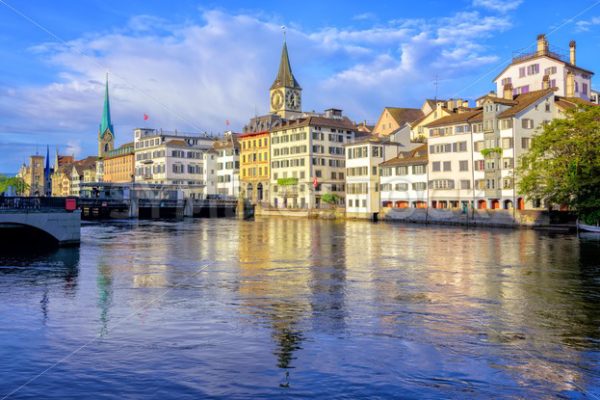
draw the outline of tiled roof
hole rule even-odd
[[[278,131],[286,129],[298,127],[313,126],[322,126],[327,127],[344,129],[348,130],[355,131],[355,125],[347,118],[338,119],[314,116],[302,118],[291,120],[283,121],[283,123],[275,128],[271,129],[274,131]]]
[[[397,166],[406,165],[418,165],[427,164],[428,160],[427,145],[424,144],[410,151],[402,152],[396,157],[382,163],[380,166],[385,167]]]
[[[514,100],[517,104],[499,114],[496,118],[505,118],[512,117],[516,115],[522,111],[526,109],[538,101],[549,95],[553,93],[555,89],[549,88],[551,89],[546,89],[537,91],[533,91],[525,94],[518,95]]]
[[[480,108],[474,110],[460,113],[454,113],[445,117],[441,118],[430,123],[425,127],[429,128],[451,125],[462,123],[480,122],[482,119],[483,110]]]
[[[386,109],[395,121],[401,126],[406,123],[410,123],[414,121],[424,117],[424,112],[420,109],[406,108],[402,108],[386,107]]]
[[[579,98],[573,97],[562,97],[556,96],[555,103],[560,107],[564,109],[569,109],[574,108],[578,106],[598,106],[598,104],[593,103],[589,101]]]

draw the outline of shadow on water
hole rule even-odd
[[[14,248],[2,251],[2,257],[0,257],[0,276],[12,276],[20,278],[22,282],[26,282],[33,285],[39,284],[43,284],[49,279],[60,279],[65,281],[65,290],[72,291],[76,289],[77,279],[79,273],[80,251],[79,247],[66,247],[64,248],[38,248],[34,250],[30,249]]]

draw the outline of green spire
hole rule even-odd
[[[114,131],[113,126],[111,121],[110,108],[109,94],[108,81],[108,74],[107,72],[106,79],[105,94],[103,112],[102,118],[101,122],[99,126],[99,135],[102,139],[108,130],[114,137]]]
[[[301,89],[300,85],[296,80],[292,72],[288,54],[287,45],[285,39],[284,40],[283,47],[281,57],[278,74],[271,88],[272,89],[283,87]]]

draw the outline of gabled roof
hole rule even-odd
[[[283,87],[301,89],[299,84],[293,75],[290,63],[288,54],[287,45],[284,40],[283,47],[280,62],[278,73],[276,78],[274,82],[271,87],[271,89],[281,88]]]
[[[414,121],[424,117],[424,113],[421,109],[405,108],[386,107],[385,109],[400,126],[404,125],[406,123],[410,123]]]
[[[387,167],[407,165],[420,165],[427,164],[428,158],[427,145],[423,144],[414,149],[410,151],[402,152],[396,157],[384,162],[379,165],[382,167]]]
[[[562,64],[569,68],[575,69],[594,76],[594,72],[588,70],[575,65],[569,63],[561,59],[558,55],[553,55],[555,54],[550,52],[545,54],[522,57],[515,59],[500,72],[493,80],[493,82],[496,82],[500,76],[506,72],[511,66],[520,64],[541,58],[544,58],[552,60]]]
[[[427,128],[431,128],[435,127],[451,125],[463,123],[471,123],[478,122],[482,121],[483,113],[483,108],[478,108],[473,110],[459,113],[454,113],[452,114],[434,121],[426,125]]]
[[[579,106],[598,106],[598,104],[593,103],[589,101],[579,98],[575,97],[564,97],[556,96],[555,101],[556,105],[563,109],[570,109],[575,108]]]
[[[555,89],[550,88],[545,90],[534,91],[516,96],[514,100],[517,104],[499,114],[496,118],[507,118],[512,117],[516,115],[542,99],[553,93]]]
[[[340,119],[334,118],[330,118],[315,116],[311,116],[292,120],[283,120],[280,125],[272,129],[272,131],[278,131],[282,130],[296,127],[315,126],[322,126],[334,128],[337,128],[354,131],[356,130],[355,124],[346,117]]]

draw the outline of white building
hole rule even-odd
[[[214,149],[217,154],[217,168],[216,172],[217,182],[217,194],[237,198],[240,193],[240,145],[237,136],[231,132],[226,132],[225,137],[221,140],[214,142]]]
[[[210,162],[216,161],[216,154],[210,152],[216,139],[207,135],[203,136],[183,135],[176,132],[167,132],[160,130],[139,128],[134,130],[135,164],[135,181],[142,183],[180,185],[198,189],[198,193],[211,194],[210,180],[216,181],[216,166],[211,167]]]
[[[346,214],[350,217],[371,218],[380,211],[379,174],[379,165],[385,161],[395,157],[403,146],[399,143],[391,142],[388,137],[384,138],[368,135],[345,145],[346,163]]]
[[[592,90],[591,92],[590,101],[595,104],[600,104],[600,92],[595,90]]]
[[[569,56],[565,56],[550,48],[545,35],[538,35],[536,51],[514,57],[512,63],[508,66],[494,79],[497,89],[496,93],[503,93],[505,86],[509,84],[513,86],[513,94],[516,95],[541,90],[546,87],[544,81],[552,88],[556,88],[555,95],[566,97],[576,97],[588,100],[592,97],[591,88],[593,72],[582,68],[576,65],[576,41],[571,41],[569,47]]]
[[[353,140],[355,136],[355,125],[337,109],[331,109],[319,116],[308,116],[292,120],[286,120],[271,130],[271,166],[270,205],[280,208],[320,208],[322,196],[326,194],[337,197],[337,203],[341,205],[345,204],[345,165],[344,144]]]
[[[428,147],[429,151],[429,190],[430,206],[434,208],[461,208],[471,204],[478,209],[513,209],[538,208],[543,205],[538,201],[528,202],[516,189],[515,166],[519,159],[530,147],[532,138],[541,125],[561,116],[560,109],[576,105],[565,98],[555,97],[553,89],[545,89],[513,97],[511,88],[507,86],[503,97],[489,96],[480,99],[481,107],[476,110],[443,118],[428,125],[429,133]]]
[[[395,157],[384,162],[380,166],[380,204],[382,208],[426,208],[428,203],[427,176],[427,170],[428,158],[427,145],[419,144],[410,151],[404,151],[400,153]]]

